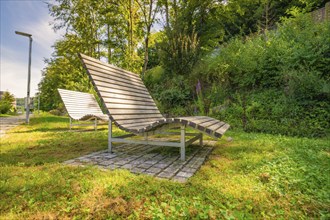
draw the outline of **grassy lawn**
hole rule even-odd
[[[118,218],[145,219],[253,219],[291,219],[330,218],[330,139],[311,139],[228,131],[227,136],[233,137],[233,141],[227,142],[225,137],[219,141],[211,155],[196,175],[189,179],[187,183],[178,183],[143,175],[136,175],[124,170],[102,171],[92,166],[86,167],[74,167],[62,164],[63,161],[107,148],[107,130],[105,125],[98,132],[68,132],[68,118],[44,115],[33,117],[29,126],[22,125],[8,132],[1,140],[0,173],[0,219],[64,219],[114,219]],[[118,135],[121,130],[114,130]]]

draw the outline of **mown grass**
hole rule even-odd
[[[0,219],[113,219],[179,219],[291,219],[330,218],[330,138],[318,139],[296,138],[263,134],[245,133],[229,131],[226,135],[233,137],[233,141],[227,142],[225,137],[219,141],[208,160],[197,173],[184,184],[142,175],[136,175],[124,170],[102,171],[93,166],[81,167],[74,167],[62,164],[63,161],[106,148],[107,144],[107,130],[105,125],[96,132],[68,132],[68,119],[45,114],[31,119],[30,126],[22,125],[10,131],[1,139],[0,174]],[[122,132],[116,129],[117,135]]]

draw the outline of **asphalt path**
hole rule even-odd
[[[8,130],[13,128],[20,124],[21,124],[25,122],[25,115],[18,115],[18,116],[0,117],[0,137],[3,137]]]

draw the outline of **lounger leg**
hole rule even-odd
[[[70,116],[70,121],[69,128],[71,131],[72,125],[72,120]]]
[[[97,131],[97,118],[95,118],[94,123],[94,130]]]
[[[144,140],[147,141],[148,141],[148,133],[146,131],[144,134]]]
[[[108,149],[109,153],[112,153],[112,121],[109,117],[108,126]]]
[[[180,158],[183,162],[185,159],[185,125],[181,125],[181,133],[180,146],[181,144],[180,148],[180,152],[181,156]]]
[[[200,146],[203,147],[203,133],[200,133]]]

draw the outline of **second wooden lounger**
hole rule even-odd
[[[109,117],[103,113],[100,107],[95,98],[92,94],[75,91],[62,89],[58,89],[59,93],[70,118],[70,131],[73,126],[83,126],[81,125],[87,126],[84,124],[73,124],[71,120],[81,120],[86,121],[94,119],[94,129],[97,130],[97,120],[108,121]]]

